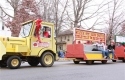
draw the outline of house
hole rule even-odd
[[[0,36],[9,36],[7,37],[11,36],[11,31],[7,28],[6,28],[2,19],[0,17]],[[0,10],[0,16],[2,17],[4,15],[1,9]]]
[[[72,29],[68,29],[68,30],[62,32],[56,37],[57,43],[57,51],[62,50],[66,50],[67,43],[68,44],[72,44],[73,42],[73,30]]]
[[[72,44],[73,42],[73,38],[74,40],[73,35],[73,28],[71,28],[69,29],[64,31],[60,33],[59,34],[56,38],[57,42],[57,51],[62,50],[66,51],[66,48],[67,44]],[[80,26],[77,26],[79,27],[75,27],[77,28],[86,29]]]

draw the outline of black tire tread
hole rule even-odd
[[[0,61],[0,67],[2,68],[7,67],[7,65],[4,61]]]
[[[86,64],[90,65],[94,63],[94,61],[92,60],[88,60],[87,59]]]
[[[51,67],[53,65],[54,61],[54,55],[50,52],[47,52],[43,53],[43,54],[40,58],[40,62],[43,67]],[[51,55],[53,60],[52,59],[52,63],[48,65],[44,62],[44,57],[48,54],[50,54]]]
[[[112,60],[112,62],[116,62],[116,60]]]
[[[7,61],[7,66],[11,69],[16,69],[20,67],[21,63],[21,61],[20,57],[16,56],[10,56]],[[15,67],[11,65],[11,61],[14,59],[18,59],[19,60],[19,64]]]
[[[101,60],[102,64],[106,64],[107,62],[107,60],[102,60],[102,62]]]
[[[79,64],[80,61],[74,61],[73,60],[74,64]]]

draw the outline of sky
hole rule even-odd
[[[2,5],[5,10],[11,15],[13,15],[13,8],[12,10],[11,6],[8,5],[6,1],[7,0],[0,0],[0,5]]]
[[[101,19],[97,22],[99,22],[103,21],[104,22],[103,20],[106,19],[104,20],[108,19],[108,15],[107,14],[109,13],[103,13],[94,18],[87,20],[83,22],[81,22],[81,25],[87,27],[85,28],[92,26],[93,24],[97,19],[98,18],[99,18]],[[13,9],[9,6],[7,5],[9,4],[6,4],[5,0],[0,0],[0,5],[2,5],[9,14],[13,16]],[[106,24],[104,23],[101,25],[96,25],[95,28],[97,29],[101,29],[106,27],[108,25],[104,25]],[[92,4],[91,2],[92,5],[99,4],[103,1],[104,1],[104,0],[93,0]],[[96,7],[92,7],[87,10],[85,11],[89,12],[92,12],[96,10]],[[107,7],[105,7],[100,10],[103,12],[103,10]],[[107,1],[111,1],[109,0],[105,0],[106,1],[103,3],[106,3]],[[113,4],[109,5],[112,6],[112,5]]]
[[[6,10],[6,8],[8,8],[7,11],[10,15],[13,15],[13,10],[9,7],[7,7],[7,5],[4,0],[0,0],[0,5],[4,6]],[[3,32],[2,30],[1,32],[2,28],[2,22],[0,21],[0,35],[1,33],[6,34],[4,33]],[[6,31],[10,30],[8,28],[4,27],[4,30]],[[0,12],[1,14],[1,10]],[[9,32],[8,34],[10,34]]]
[[[87,28],[87,29],[91,27],[97,19],[97,17],[95,18],[88,19],[83,22],[82,22],[78,24],[85,28]],[[95,12],[97,10],[97,6],[93,6],[95,7],[91,7],[87,9],[85,9],[85,13],[91,13]],[[88,4],[91,5],[98,5],[104,1],[104,0],[94,0]],[[70,5],[69,9],[68,7],[69,11],[68,9],[70,17],[72,15],[73,15],[72,5]],[[103,28],[103,27],[98,26],[94,26],[98,29]],[[109,0],[105,0],[105,1],[104,3],[108,1]],[[86,14],[85,16],[89,16],[90,15]],[[69,0],[69,1],[70,1],[71,0]],[[70,4],[71,4],[71,3],[70,2]],[[102,7],[102,9],[103,9],[103,8]]]

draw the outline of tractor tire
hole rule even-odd
[[[101,60],[102,64],[106,64],[107,62],[107,60],[102,60],[102,62]]]
[[[90,65],[94,63],[94,61],[92,60],[88,60],[87,59],[86,64]]]
[[[74,61],[73,59],[74,64],[79,64],[80,61]]]
[[[53,65],[54,61],[54,55],[50,52],[45,52],[40,58],[40,62],[43,67],[51,67]]]
[[[11,69],[15,69],[19,68],[21,64],[21,60],[20,57],[16,56],[12,56],[8,58],[7,62],[7,66]]]
[[[2,68],[7,67],[7,64],[3,61],[0,62],[0,67]]]
[[[31,66],[37,66],[39,63],[39,59],[36,57],[31,57],[33,58],[28,58],[28,64]]]

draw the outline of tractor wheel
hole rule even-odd
[[[39,58],[35,57],[30,57],[32,58],[28,58],[28,61],[29,65],[33,66],[37,66],[39,63]]]
[[[74,64],[79,64],[80,61],[74,61],[73,59]]]
[[[112,60],[112,62],[116,62],[116,60]]]
[[[0,67],[2,68],[7,67],[7,66],[6,62],[2,61],[0,63]]]
[[[21,60],[20,57],[16,56],[12,56],[8,58],[7,62],[7,66],[11,69],[15,69],[19,68],[21,64]]]
[[[51,67],[53,65],[54,61],[54,55],[50,52],[45,52],[40,58],[40,62],[43,67]]]
[[[87,60],[86,63],[87,64],[91,65],[92,64],[95,62],[91,60]]]
[[[102,64],[106,64],[107,62],[107,60],[102,60],[102,62],[101,60]]]

